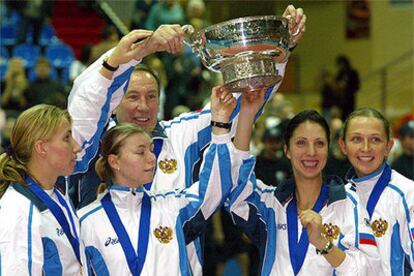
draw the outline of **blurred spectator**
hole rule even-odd
[[[283,149],[283,132],[281,128],[277,127],[266,128],[262,139],[263,143],[263,148],[261,152],[256,159],[255,171],[257,178],[263,181],[266,185],[276,186],[284,180],[289,177],[291,170],[291,166],[289,160],[284,156]]]
[[[73,82],[75,78],[83,72],[90,64],[92,60],[91,57],[92,48],[92,44],[86,44],[82,49],[79,60],[74,60],[71,65],[69,71],[69,78],[71,83]]]
[[[131,21],[131,29],[144,29],[146,28],[145,24],[147,20],[149,13],[151,9],[157,2],[156,0],[139,0],[135,2],[135,8]]]
[[[340,106],[340,102],[338,100],[338,96],[334,88],[334,82],[332,74],[325,68],[324,68],[321,73],[322,84],[320,89],[321,93],[321,104],[322,114],[328,122],[331,118],[332,108]]]
[[[23,111],[27,105],[27,100],[25,96],[25,93],[28,86],[28,81],[25,72],[24,63],[22,59],[15,57],[10,59],[7,71],[1,84],[1,89],[2,93],[1,98],[1,105],[3,109],[8,110],[13,110],[19,112]]]
[[[102,30],[101,35],[101,41],[97,44],[93,46],[92,47],[91,59],[90,62],[93,62],[106,52],[114,47],[118,44],[119,40],[119,34],[117,30],[114,26],[110,25],[106,25]]]
[[[177,117],[182,114],[185,113],[187,113],[191,111],[192,110],[188,107],[184,105],[177,105],[177,107],[176,105],[172,111],[172,117]]]
[[[5,150],[10,143],[11,132],[15,122],[17,115],[17,114],[10,116],[7,113],[6,115],[5,124],[1,132],[1,147]]]
[[[342,110],[342,119],[345,120],[348,116],[355,108],[355,95],[360,87],[359,73],[351,66],[349,59],[345,56],[338,56],[336,59],[336,63],[338,67],[338,70],[335,81],[336,90],[340,98]]]
[[[194,27],[196,31],[198,31],[202,28],[206,27],[207,23],[205,17],[205,11],[206,9],[205,4],[203,0],[189,0],[187,4],[186,11],[187,22],[189,22]]]
[[[6,114],[4,110],[0,107],[0,153],[4,152],[3,141],[3,137],[2,139],[3,134],[3,130],[6,124]]]
[[[338,143],[340,137],[342,137],[341,133],[343,124],[342,120],[338,118],[333,118],[330,123],[330,131],[332,136],[331,138],[331,142],[329,150],[327,163],[324,170],[324,175],[335,175],[341,177],[345,182],[345,176],[348,171],[351,167],[351,165],[348,160],[346,156],[342,152]]]
[[[392,168],[403,175],[412,180],[414,180],[414,120],[410,120],[402,125],[399,130],[399,137],[403,152],[392,164]]]
[[[59,81],[54,80],[50,77],[51,67],[49,62],[47,58],[41,57],[36,61],[35,70],[35,79],[31,82],[29,84],[26,95],[28,102],[28,107],[38,104],[44,103],[49,104],[55,105],[61,108],[66,108],[66,103],[67,93],[66,93],[63,85]]]
[[[49,22],[53,12],[53,1],[45,0],[21,0],[16,2],[16,7],[21,14],[21,18],[19,26],[18,33],[17,44],[23,43],[27,42],[27,36],[29,32],[29,27],[32,30],[33,44],[39,45],[39,42],[43,25],[45,23]]]
[[[185,22],[185,17],[184,12],[182,8],[179,3],[175,0],[159,0],[161,1],[152,6],[150,11],[145,25],[147,30],[154,30],[163,24],[178,24],[183,25]]]

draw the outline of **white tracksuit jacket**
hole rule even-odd
[[[230,192],[237,177],[238,168],[242,164],[233,162],[232,157],[234,148],[229,135],[212,136],[212,143],[205,153],[199,181],[188,188],[156,193],[139,188],[132,193],[130,188],[114,186],[109,190],[113,202],[134,247],[137,251],[139,226],[142,198],[145,192],[150,196],[151,204],[150,226],[148,248],[143,269],[140,275],[191,275],[186,248],[186,243],[195,238],[201,231],[206,221],[224,201]],[[89,274],[91,269],[99,276],[104,275],[131,275],[122,247],[118,241],[118,237],[111,224],[101,202],[102,195],[93,203],[78,211],[81,223],[81,236],[85,245],[88,262]],[[161,227],[168,227],[172,230],[171,241],[163,243],[156,237],[155,230]]]
[[[18,184],[12,184],[8,188],[3,196],[0,200],[0,274],[5,276],[10,275],[16,276],[25,275],[80,275],[81,267],[78,261],[69,241],[58,222],[50,211],[28,188]],[[70,221],[66,210],[59,201],[55,193],[60,193],[64,198],[68,206],[73,206],[69,198],[63,195],[56,189],[52,190],[46,190],[46,192],[58,205],[62,210],[68,221]],[[77,234],[79,234],[79,222],[73,207],[69,207]],[[80,256],[83,263],[85,262],[84,248],[80,244]],[[74,236],[72,224],[69,223],[71,231]]]
[[[68,109],[73,121],[72,132],[75,139],[82,147],[81,158],[75,169],[75,173],[83,173],[87,171],[91,161],[98,153],[101,138],[110,119],[112,112],[119,104],[127,88],[129,78],[134,66],[138,63],[134,61],[122,65],[114,74],[113,80],[106,79],[98,72],[104,58],[110,54],[110,50],[88,68],[76,79],[68,100]],[[194,174],[193,169],[202,156],[202,150],[211,142],[210,109],[209,103],[201,111],[186,113],[169,121],[159,121],[152,140],[161,139],[163,143],[160,154],[157,159],[157,169],[151,189],[153,191],[189,187],[198,177]],[[197,239],[195,244],[188,244],[190,262],[195,275],[201,275],[202,250]],[[160,162],[176,160],[175,170],[166,172],[159,168]],[[267,101],[271,98],[280,85],[280,83],[269,89],[265,98]],[[235,133],[239,104],[232,115],[233,120],[232,133]],[[286,62],[276,66],[281,77],[285,72]],[[263,114],[262,108],[257,115]]]
[[[295,275],[290,256],[289,243],[288,231],[293,231],[287,227],[287,207],[291,201],[294,190],[294,181],[287,181],[281,184],[277,188],[265,185],[253,175],[248,182],[249,172],[247,170],[250,166],[244,166],[240,172],[238,184],[226,202],[226,209],[231,214],[234,223],[243,229],[252,241],[258,247],[260,254],[260,267],[261,275]],[[323,256],[316,254],[316,248],[309,243],[303,263],[296,275],[384,275],[381,269],[380,261],[374,237],[369,226],[365,221],[367,215],[364,208],[360,208],[356,194],[349,190],[345,190],[343,184],[338,184],[332,179],[327,187],[329,192],[328,200],[320,212],[324,225],[331,223],[333,227],[339,227],[337,235],[332,235],[333,243],[346,253],[346,257],[342,264],[335,269],[329,264]],[[298,218],[298,241],[303,229]]]
[[[409,260],[411,267],[414,267],[414,242],[414,182],[393,170],[385,163],[379,170],[367,176],[360,178],[356,178],[354,171],[350,171],[347,176],[349,180],[348,187],[356,191],[360,199],[361,205],[366,207],[369,197],[384,171],[385,170],[391,170],[391,178],[378,200],[371,218],[370,222],[373,227],[374,234],[377,234],[375,238],[379,249],[383,268],[387,275],[404,275],[404,261]],[[382,221],[384,227],[382,232],[375,224]]]

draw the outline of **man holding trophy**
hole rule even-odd
[[[270,99],[280,86],[290,52],[302,37],[305,31],[306,16],[302,9],[289,5],[284,12],[283,17],[254,17],[249,23],[232,20],[206,28],[203,33],[191,34],[179,25],[163,25],[153,32],[142,30],[134,30],[123,37],[115,48],[109,51],[96,61],[76,79],[69,97],[68,109],[73,121],[72,135],[82,147],[81,158],[75,169],[76,177],[71,180],[78,189],[80,208],[96,199],[96,190],[100,182],[94,170],[94,165],[99,153],[100,140],[103,134],[117,123],[129,122],[141,126],[151,135],[154,145],[154,152],[157,159],[154,183],[163,183],[160,187],[154,185],[146,188],[154,191],[188,187],[199,178],[194,170],[202,157],[203,151],[211,141],[211,125],[230,129],[233,136],[236,130],[239,107],[235,109],[231,117],[232,123],[211,122],[211,113],[209,104],[200,111],[183,114],[169,121],[157,121],[157,115],[159,108],[159,93],[160,87],[157,75],[149,68],[137,64],[145,57],[155,52],[166,51],[173,54],[180,50],[184,39],[202,59],[204,66],[223,73],[224,85],[212,88],[221,92],[224,99],[228,93],[238,92],[238,100],[251,90],[266,90],[265,102],[255,118],[260,115],[266,102]],[[186,246],[193,275],[201,275],[202,251],[197,240]],[[252,26],[250,33],[260,33],[259,43],[255,37],[247,41],[239,41],[247,34],[239,32],[246,24]],[[200,226],[203,227],[202,219],[203,215],[200,209]],[[240,45],[247,45],[248,48],[237,50]],[[196,228],[183,230],[197,232]],[[223,37],[224,29],[228,33]]]

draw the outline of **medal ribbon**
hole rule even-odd
[[[78,260],[80,264],[81,262],[80,258],[79,239],[76,230],[72,214],[66,202],[56,189],[54,189],[54,193],[57,195],[59,202],[63,205],[67,212],[75,236],[72,235],[68,221],[62,210],[59,206],[31,177],[26,177],[25,182],[29,183],[28,187],[47,207],[51,212],[62,228],[71,245]]]
[[[309,243],[308,235],[306,229],[307,228],[303,228],[300,237],[299,241],[297,241],[298,237],[298,214],[297,209],[296,198],[294,195],[293,198],[290,202],[287,207],[287,217],[288,237],[289,253],[291,264],[296,276],[298,274],[302,266],[308,249]],[[318,213],[323,207],[326,203],[328,199],[328,189],[326,185],[322,185],[321,191],[315,204],[312,209],[314,211]]]
[[[139,232],[138,239],[137,253],[136,254],[127,232],[123,225],[114,205],[111,199],[110,191],[101,200],[102,205],[116,233],[127,260],[128,265],[132,275],[136,276],[141,274],[146,257],[148,245],[150,224],[151,206],[150,199],[148,195],[144,193],[141,206],[141,214],[138,232]]]
[[[370,219],[371,219],[376,206],[381,195],[388,184],[391,178],[391,169],[388,164],[385,164],[384,169],[380,177],[371,193],[367,202],[367,208],[366,206]]]

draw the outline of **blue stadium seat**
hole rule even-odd
[[[61,79],[62,84],[66,85],[69,84],[70,78],[70,67],[66,67],[62,68],[60,76],[60,81]]]
[[[1,58],[6,60],[10,58],[9,53],[7,49],[8,48],[6,48],[2,46],[0,46],[0,56]]]
[[[55,30],[52,25],[48,24],[44,24],[42,28],[41,34],[40,41],[39,40],[40,45],[45,46],[49,45],[55,41],[57,40],[57,38]]]
[[[13,46],[16,44],[17,38],[17,29],[16,25],[8,24],[6,25],[1,26],[0,31],[0,35],[1,39],[0,40],[0,44],[4,46]]]
[[[4,62],[0,62],[0,80],[3,80],[4,76],[7,71],[8,66],[8,62],[6,61]]]
[[[74,58],[74,53],[71,47],[63,43],[58,43],[60,44],[55,44],[48,46],[45,50],[45,55],[49,60],[52,66],[56,68],[60,68],[69,67],[72,62],[73,62]]]
[[[25,62],[25,68],[30,68],[34,66],[40,54],[40,49],[38,46],[30,44],[19,44],[12,49],[12,56],[14,56],[21,57]]]

